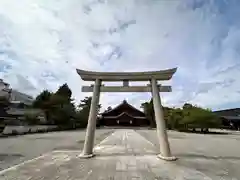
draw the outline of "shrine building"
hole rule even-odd
[[[106,111],[100,114],[100,118],[99,116],[98,121],[99,126],[132,126],[141,127],[150,125],[150,122],[146,117],[145,113],[144,113],[131,105],[125,100],[123,102],[114,108]]]

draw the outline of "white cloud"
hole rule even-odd
[[[155,70],[178,67],[178,70],[172,82],[174,92],[161,94],[165,105],[180,105],[187,101],[204,106],[215,108],[240,98],[238,91],[240,82],[236,76],[240,74],[235,70],[224,74],[224,70],[231,66],[235,66],[239,60],[239,23],[237,18],[239,14],[237,1],[230,2],[211,0],[207,1],[197,0],[182,1],[124,0],[109,1],[105,0],[72,0],[68,1],[58,0],[40,1],[22,0],[21,2],[16,0],[1,0],[0,5],[0,67],[0,75],[8,81],[15,88],[35,95],[44,88],[55,90],[60,85],[67,82],[72,89],[74,97],[78,100],[89,94],[81,93],[81,85],[89,83],[82,82],[75,70],[76,68],[100,71],[132,71]],[[126,99],[138,107],[142,101],[150,98],[149,94],[103,94],[100,101],[104,106],[115,105]],[[225,82],[230,78],[235,79],[225,86],[219,82]]]

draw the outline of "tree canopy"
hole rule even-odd
[[[61,96],[67,98],[67,99],[71,99],[72,93],[72,92],[67,84],[66,83],[61,86],[59,88],[56,92],[55,95]]]
[[[153,101],[152,99],[148,102],[146,102],[142,103],[140,108],[143,108],[143,110],[147,118],[150,122],[150,127],[156,127],[155,117],[154,114]]]
[[[42,92],[38,95],[33,103],[33,107],[42,109],[45,113],[47,121],[47,124],[55,124],[61,126],[69,127],[74,126],[72,120],[75,116],[75,107],[71,99],[72,92],[71,91],[67,84],[63,84],[63,85],[59,87],[57,91],[54,93],[50,92],[47,90],[42,91]]]
[[[210,110],[195,106],[189,103],[185,103],[182,108],[175,108],[163,107],[163,110],[164,118],[166,121],[167,127],[170,129],[181,130],[186,131],[191,130],[196,131],[196,129],[200,129],[202,131],[208,131],[209,128],[219,128],[221,124],[221,122],[215,114]],[[143,108],[145,113],[147,117],[150,121],[151,127],[155,127],[156,125],[155,121],[153,103],[152,99],[148,102],[146,102],[142,103],[141,108]]]
[[[44,112],[46,116],[47,122],[47,124],[53,124],[57,125],[61,127],[70,128],[85,128],[87,125],[88,117],[90,109],[92,97],[85,97],[75,108],[75,106],[71,97],[72,96],[72,92],[67,84],[63,84],[63,85],[59,87],[57,91],[54,93],[50,92],[47,90],[42,91],[36,98],[34,102],[33,103],[33,107],[42,109]],[[98,113],[101,107],[101,106],[99,103],[98,108]],[[29,116],[28,119],[30,119]]]
[[[33,107],[38,108],[40,108],[45,109],[47,105],[47,104],[49,101],[52,95],[52,93],[47,90],[45,90],[41,92],[35,99],[33,103]]]
[[[82,100],[81,101],[78,106],[77,116],[78,118],[78,125],[79,123],[81,127],[86,127],[88,120],[88,118],[90,110],[91,103],[92,97],[86,97]],[[98,105],[98,109],[97,111],[99,112],[101,108],[101,104]]]
[[[33,104],[33,107],[42,109],[46,116],[48,124],[55,124],[61,127],[74,128],[83,128],[87,126],[88,117],[90,109],[92,97],[85,97],[75,108],[75,106],[71,97],[72,96],[72,92],[67,84],[62,84],[55,93],[47,90],[42,91],[36,98]],[[192,130],[201,129],[202,131],[206,131],[210,128],[216,128],[220,126],[220,121],[210,110],[195,106],[189,103],[185,103],[181,108],[175,108],[163,107],[163,112],[164,118],[169,129],[182,130]],[[150,122],[150,127],[156,127],[155,115],[153,105],[153,98],[141,104],[141,108],[143,108],[145,114]],[[98,112],[100,111],[101,105],[100,103],[98,106]],[[110,106],[105,110],[107,111],[112,110]],[[2,104],[8,103],[4,100]]]

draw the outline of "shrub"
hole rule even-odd
[[[27,113],[23,116],[25,116],[25,121],[30,125],[35,125],[40,123],[40,120],[39,120],[37,115],[35,114]]]
[[[5,125],[4,124],[0,124],[0,133],[2,133],[5,127]]]
[[[19,134],[17,130],[12,130],[12,135],[18,135]]]

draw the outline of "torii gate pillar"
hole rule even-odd
[[[161,100],[159,93],[157,82],[155,79],[153,79],[151,80],[152,92],[153,102],[155,117],[157,134],[158,136],[160,148],[160,155],[159,153],[158,157],[165,160],[176,160],[176,157],[173,157],[171,154],[168,138],[166,130],[166,124],[164,118],[163,111],[162,107]]]
[[[94,86],[92,99],[91,102],[90,110],[88,119],[88,123],[86,131],[85,141],[84,144],[84,148],[82,152],[82,157],[87,157],[85,158],[92,157],[93,155],[93,150],[95,133],[97,116],[98,104],[99,104],[100,92],[101,80],[97,79],[96,78]]]
[[[159,92],[171,92],[171,86],[164,86],[158,85],[157,80],[170,80],[175,72],[176,72],[177,68],[173,69],[164,70],[160,71],[138,72],[98,72],[86,71],[77,69],[77,73],[80,75],[83,80],[88,81],[95,81],[94,86],[83,86],[82,89],[83,92],[93,92],[93,93],[87,127],[84,146],[82,153],[79,157],[85,158],[89,158],[94,156],[93,151],[95,131],[96,127],[97,113],[97,109],[99,102],[100,92],[152,92],[153,102],[154,107],[155,117],[157,128],[157,133],[159,141],[160,149],[160,153],[158,157],[164,160],[171,161],[178,159],[171,155],[169,143],[166,128],[166,123],[163,115],[161,101],[160,97]],[[101,81],[122,81],[124,86],[101,86]],[[129,86],[129,81],[149,81],[150,79],[151,86]]]

